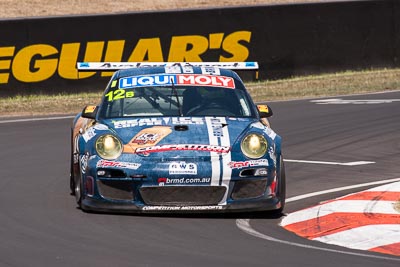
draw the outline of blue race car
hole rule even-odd
[[[70,187],[79,207],[85,211],[150,212],[214,212],[283,210],[285,202],[285,173],[281,149],[281,138],[271,129],[267,119],[273,113],[267,105],[255,105],[238,75],[234,71],[222,68],[174,64],[162,66],[125,68],[116,71],[107,86],[99,106],[86,106],[75,118],[71,131],[71,170]],[[90,63],[80,63],[85,68]]]

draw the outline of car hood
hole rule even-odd
[[[155,117],[151,118],[131,118],[111,119],[100,121],[104,124],[120,138],[124,145],[124,153],[131,154],[153,158],[159,157],[163,158],[190,157],[197,157],[201,155],[216,155],[228,153],[233,145],[246,131],[252,124],[258,123],[258,119],[250,118],[202,117]]]

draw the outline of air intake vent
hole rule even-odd
[[[125,172],[121,170],[117,169],[107,169],[101,168],[103,169],[98,169],[97,173],[97,177],[106,178],[125,178],[126,176]]]
[[[258,179],[256,180],[244,180],[235,182],[235,184],[231,197],[236,200],[241,199],[256,198],[261,196],[265,193],[266,189],[267,180],[265,179]]]
[[[186,125],[175,125],[174,129],[177,131],[187,131],[188,130],[188,126]]]
[[[151,187],[143,187],[140,189],[140,193],[145,203],[149,205],[217,205],[221,200],[226,192],[226,188],[222,186],[162,186],[160,187],[156,186]]]
[[[118,180],[98,180],[97,183],[97,187],[98,185],[99,192],[104,198],[116,200],[133,200],[134,198],[133,188],[132,181]]]

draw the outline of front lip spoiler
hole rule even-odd
[[[95,199],[89,198],[84,199],[81,204],[82,210],[93,212],[126,213],[160,214],[171,213],[214,213],[245,212],[270,211],[279,210],[281,207],[281,201],[275,197],[253,201],[255,200],[247,201],[240,201],[240,203],[233,203],[225,205],[217,205],[203,206],[205,209],[201,209],[202,206],[159,206],[143,205],[139,206],[132,203],[118,203]]]

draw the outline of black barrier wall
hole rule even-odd
[[[75,66],[78,61],[258,61],[260,65],[260,79],[273,79],[297,75],[346,70],[399,66],[400,46],[400,1],[391,0],[381,1],[360,1],[245,7],[217,9],[135,13],[108,15],[80,16],[10,20],[0,20],[0,95],[11,95],[19,93],[54,92],[64,91],[71,92],[82,90],[102,90],[111,73],[77,73]]]

